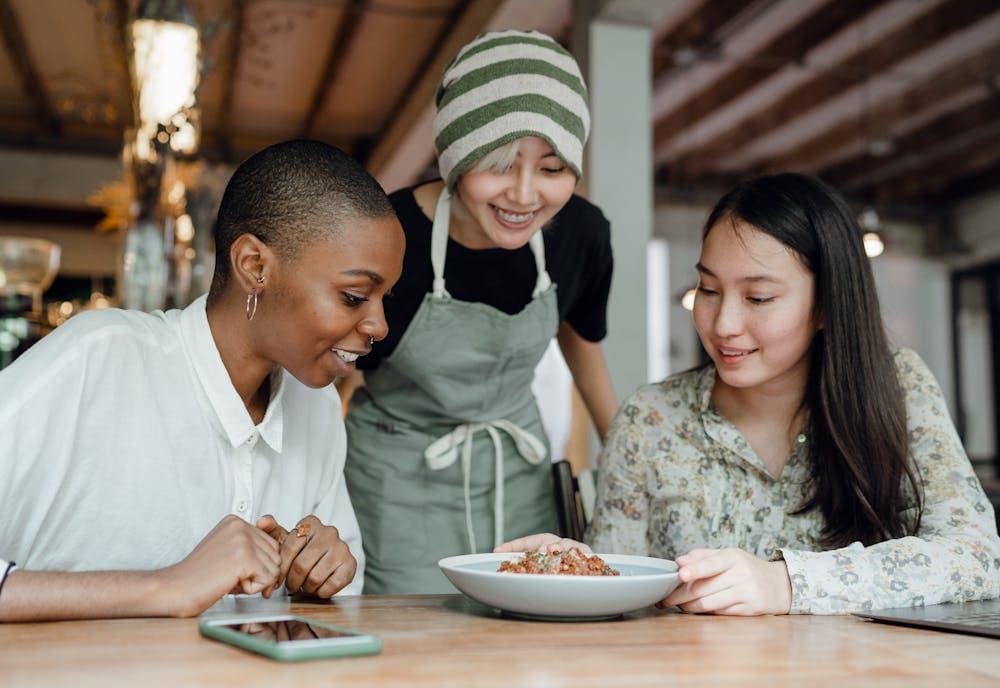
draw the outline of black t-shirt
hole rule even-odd
[[[586,340],[597,342],[607,336],[606,311],[613,265],[609,223],[597,207],[575,194],[543,231],[547,271],[556,285],[559,316]],[[457,300],[483,303],[509,314],[520,312],[530,301],[537,277],[535,261],[529,245],[513,250],[500,248],[470,249],[449,238],[445,263],[446,290]],[[415,199],[412,187],[392,193],[390,199],[406,235],[406,246],[401,277],[384,303],[389,330],[387,337],[374,345],[372,353],[358,359],[357,366],[363,370],[373,369],[392,353],[428,292],[432,290],[433,274],[431,251],[432,220],[423,213]]]

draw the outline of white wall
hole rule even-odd
[[[669,326],[669,373],[673,374],[693,367],[698,361],[699,347],[690,312],[680,306],[680,298],[686,290],[697,283],[697,275],[694,268],[699,256],[701,228],[710,210],[708,206],[669,204],[661,204],[656,207],[654,235],[667,239],[668,246],[669,284],[667,299]]]
[[[886,330],[892,345],[912,348],[922,357],[936,377],[954,418],[955,413],[954,380],[952,361],[950,284],[949,266],[942,261],[895,253],[891,249],[873,261],[873,268]]]
[[[587,63],[592,116],[592,127],[587,158],[589,199],[600,207],[612,225],[611,238],[615,266],[608,306],[608,334],[603,344],[616,397],[622,399],[648,380],[646,277],[647,248],[652,228],[653,187],[651,151],[651,31],[650,27],[595,21],[589,24]],[[623,79],[621,74],[628,74],[635,78]]]

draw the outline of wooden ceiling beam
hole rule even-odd
[[[935,196],[937,203],[944,205],[951,205],[975,195],[1000,189],[1000,158],[986,167],[948,182]]]
[[[1000,43],[996,43],[985,50],[928,75],[896,97],[855,117],[846,119],[807,142],[781,156],[765,161],[766,170],[772,172],[792,170],[811,171],[818,169],[835,154],[860,139],[870,123],[885,123],[887,127],[910,114],[920,112],[936,104],[944,101],[978,84],[986,84],[992,82],[1000,72]]]
[[[90,207],[68,208],[43,206],[28,204],[8,204],[0,201],[0,215],[4,223],[17,224],[64,225],[77,226],[91,230],[104,218],[105,214],[102,209]]]
[[[0,158],[0,205],[78,209],[89,207],[88,199],[104,185],[118,180],[121,174],[120,143],[105,155],[88,154],[81,151],[68,152],[64,138],[52,142],[51,148],[41,147],[34,141],[25,146],[5,147]]]
[[[799,23],[778,35],[759,51],[728,72],[709,88],[696,95],[681,106],[656,122],[654,129],[655,148],[660,148],[682,132],[685,128],[725,106],[788,65],[802,60],[807,53],[825,39],[878,8],[885,0],[871,0],[865,3],[847,2],[833,2],[823,5]]]
[[[408,138],[413,130],[433,116],[433,108],[435,93],[445,67],[458,50],[481,32],[498,9],[497,0],[466,0],[443,27],[433,44],[437,49],[430,52],[415,71],[415,77],[391,111],[395,114],[375,137],[375,143],[365,162],[370,172],[384,184],[395,187],[398,181],[385,179],[386,171],[400,151],[405,149]]]
[[[315,90],[300,131],[300,138],[311,138],[315,129],[318,118],[340,71],[343,67],[348,50],[350,38],[354,33],[362,18],[364,11],[365,0],[351,0],[345,15],[342,19],[339,26],[321,78]]]
[[[242,0],[233,0],[230,5],[232,8],[231,37],[225,65],[225,83],[223,96],[220,104],[218,125],[215,130],[215,143],[221,154],[221,158],[228,161],[234,160],[232,118],[236,79],[242,51],[246,3]]]
[[[132,9],[128,0],[111,0],[110,4],[114,15],[114,28],[113,39],[115,43],[115,52],[120,60],[128,93],[126,97],[129,104],[129,111],[122,123],[125,128],[134,127],[138,119],[138,103],[136,97],[137,90],[133,81],[134,75],[131,66],[132,49],[129,34],[129,23],[132,17]]]
[[[52,133],[38,132],[37,127],[33,126],[31,131],[25,131],[26,127],[19,127],[17,131],[9,125],[0,129],[0,149],[17,148],[29,148],[47,152],[60,153],[77,153],[112,156],[120,158],[122,146],[120,137],[113,140],[103,140]]]
[[[654,196],[657,203],[681,203],[701,205],[711,207],[740,180],[740,175],[721,173],[708,173],[695,177],[687,177],[674,173],[667,168],[661,168],[654,177]]]
[[[1000,93],[987,91],[987,97],[975,103],[936,118],[897,140],[892,156],[876,157],[866,154],[830,167],[820,173],[833,184],[849,189],[876,185],[897,175],[904,174],[911,168],[923,166],[925,160],[947,153],[955,147],[961,147],[963,141],[984,128],[1000,122]]]
[[[711,167],[712,161],[723,155],[742,149],[745,145],[804,114],[847,89],[862,83],[871,75],[888,69],[933,44],[971,25],[978,20],[996,11],[996,0],[947,0],[853,55],[840,64],[807,81],[782,97],[779,102],[742,120],[685,156],[680,165],[696,172]]]
[[[25,94],[31,99],[41,128],[47,134],[59,135],[62,130],[61,121],[47,94],[40,76],[35,68],[25,41],[20,21],[8,0],[0,0],[0,35],[15,68]]]
[[[700,6],[682,21],[671,31],[659,39],[653,49],[653,63],[652,70],[654,81],[663,77],[665,73],[677,66],[676,52],[681,49],[690,49],[699,50],[712,48],[715,35],[721,28],[747,7],[747,0],[705,0]]]
[[[944,148],[941,155],[927,155],[914,161],[905,174],[892,180],[856,190],[871,198],[901,201],[912,200],[937,199],[951,187],[953,195],[959,193],[954,187],[962,184],[960,180],[988,170],[1000,160],[1000,119],[986,126],[966,133],[960,141],[954,141]]]

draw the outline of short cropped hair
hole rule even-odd
[[[247,233],[256,236],[283,258],[294,259],[307,246],[338,236],[353,219],[393,216],[394,211],[382,187],[358,162],[340,149],[318,141],[293,140],[273,145],[258,152],[239,165],[226,187],[213,231],[216,250],[216,265],[210,294],[217,296],[230,278],[230,249],[236,238]]]

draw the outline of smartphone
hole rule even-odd
[[[220,617],[204,619],[199,624],[199,631],[203,636],[231,644],[241,648],[279,661],[294,661],[333,657],[368,655],[380,652],[382,644],[377,637],[326,624],[312,619],[286,614],[276,614],[253,617]]]

